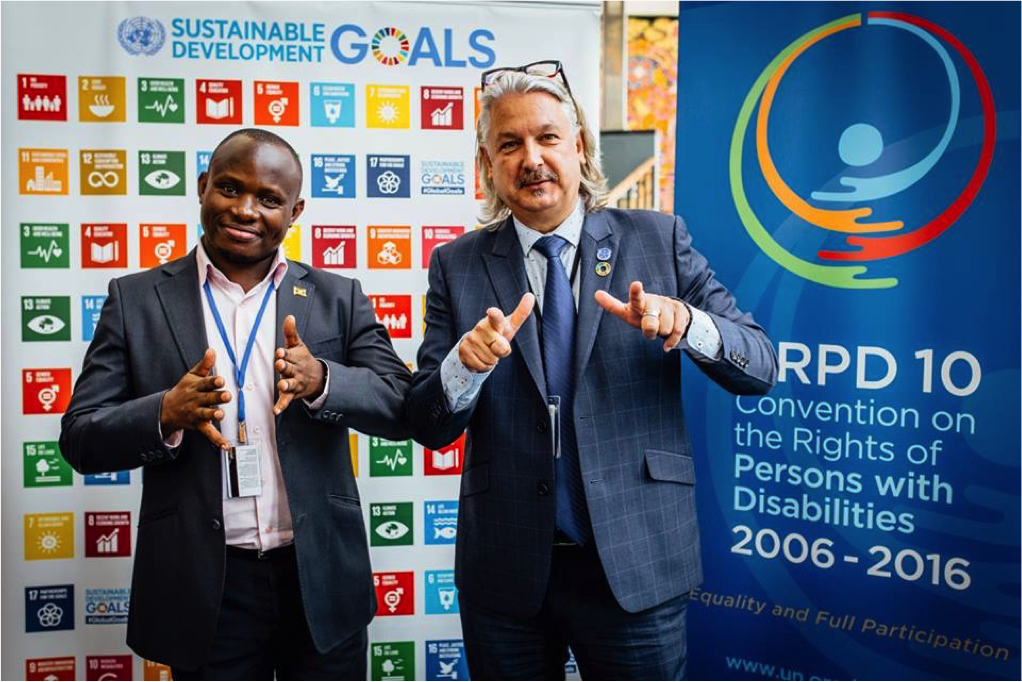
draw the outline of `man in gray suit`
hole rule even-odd
[[[143,467],[144,475],[132,584],[127,641],[137,654],[170,666],[176,679],[366,679],[366,626],[377,610],[365,531],[349,450],[348,427],[395,440],[408,437],[400,418],[411,377],[357,281],[316,270],[285,258],[281,242],[303,209],[301,161],[291,146],[271,132],[250,128],[232,133],[217,147],[198,183],[203,235],[197,248],[184,258],[150,271],[114,279],[62,425],[60,452],[82,474]]]
[[[678,217],[651,212],[605,209],[605,184],[592,137],[558,61],[484,73],[476,152],[489,226],[434,251],[429,270],[425,336],[407,408],[416,439],[430,447],[442,446],[469,430],[462,483],[455,565],[467,658],[473,679],[562,679],[570,645],[585,679],[678,679],[684,676],[686,594],[701,581],[692,455],[682,412],[679,346],[709,378],[734,393],[763,394],[775,384],[776,358],[768,337],[715,278]]]

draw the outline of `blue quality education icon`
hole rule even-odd
[[[342,83],[312,82],[310,86],[310,121],[312,126],[319,127],[355,127],[355,91],[354,84]]]
[[[456,543],[458,511],[459,505],[457,500],[448,500],[444,501],[424,501],[424,510],[425,544],[452,544]]]
[[[371,198],[410,198],[410,157],[406,155],[388,155],[368,154],[367,159],[367,196]]]
[[[355,159],[354,155],[325,154],[312,154],[312,171],[311,180],[313,197],[330,198],[353,198],[356,194],[356,186]]]
[[[455,584],[454,571],[450,570],[425,570],[424,591],[425,614],[430,615],[459,614],[458,590]]]
[[[25,615],[26,619],[25,632],[45,632],[59,630],[74,630],[74,584],[38,586],[25,587]]]

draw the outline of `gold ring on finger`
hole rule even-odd
[[[648,316],[660,319],[661,313],[661,309],[650,309],[652,310],[647,310],[643,312],[642,317],[646,317]]]

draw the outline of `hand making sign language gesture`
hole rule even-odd
[[[659,295],[644,292],[642,282],[636,281],[631,283],[628,304],[622,302],[601,289],[595,293],[596,302],[607,311],[634,327],[639,328],[647,339],[665,338],[664,347],[665,352],[672,350],[686,336],[691,320],[691,315],[685,303],[678,300]]]
[[[276,349],[274,366],[281,378],[277,385],[279,396],[273,410],[274,415],[280,415],[295,398],[306,398],[315,399],[324,391],[325,371],[323,363],[313,357],[297,332],[296,321],[294,315],[287,315],[283,324],[285,347]]]
[[[515,310],[506,316],[500,309],[494,307],[488,308],[487,313],[461,341],[458,353],[461,361],[471,372],[486,372],[492,370],[500,359],[509,356],[511,352],[510,342],[532,312],[536,300],[532,293],[525,293]]]
[[[223,391],[224,381],[223,377],[210,374],[216,360],[216,352],[209,347],[200,361],[184,375],[178,383],[163,396],[160,412],[160,422],[162,433],[168,436],[182,429],[194,429],[201,433],[215,445],[224,450],[230,449],[230,445],[212,422],[223,420],[224,412],[219,406],[230,402],[232,398],[230,391]]]

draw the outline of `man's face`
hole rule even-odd
[[[254,140],[245,135],[239,135],[222,146],[211,161],[209,169],[199,176],[200,213],[207,249],[236,265],[255,264],[273,257],[291,225],[304,209],[304,200],[297,198],[300,191],[300,170],[289,151],[275,144]]]
[[[568,216],[577,203],[582,166],[585,162],[581,131],[572,131],[572,125],[562,106],[555,97],[542,91],[525,94],[506,95],[495,102],[491,111],[491,126],[485,149],[485,162],[497,194],[518,218],[533,228],[546,231],[554,228]]]

